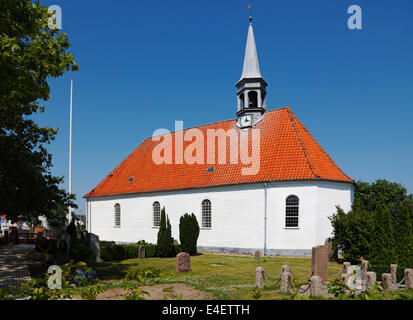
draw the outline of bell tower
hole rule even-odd
[[[242,128],[247,127],[252,127],[262,119],[266,110],[266,87],[268,85],[261,75],[259,65],[257,52],[252,22],[252,18],[250,15],[250,20],[246,45],[243,70],[240,80],[235,85],[237,89],[237,112],[236,114],[238,118],[237,125]]]

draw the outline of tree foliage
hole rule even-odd
[[[197,253],[197,242],[199,235],[200,229],[196,217],[193,213],[190,216],[187,212],[185,215],[181,216],[180,220],[179,229],[180,232],[179,235],[182,251],[186,252],[192,255]]]
[[[371,236],[374,225],[374,221],[370,212],[363,209],[359,204],[355,203],[350,211],[347,213],[339,207],[337,207],[337,213],[330,218],[333,228],[333,236],[332,240],[333,248],[336,254],[337,259],[337,252],[342,252],[344,260],[353,263],[358,262],[360,258],[369,256],[369,245],[371,241]]]
[[[332,242],[337,256],[338,252],[342,253],[344,259],[353,263],[357,263],[363,258],[369,260],[377,272],[385,272],[391,263],[397,263],[403,267],[413,267],[413,235],[411,214],[412,195],[407,195],[407,191],[402,185],[384,180],[378,180],[374,183],[358,182],[355,194],[354,204],[349,212],[344,212],[341,208],[337,208],[337,212],[330,217],[333,228],[333,235]]]
[[[158,232],[157,239],[157,256],[164,257],[168,257],[172,255],[174,250],[172,235],[170,222],[168,217],[167,217],[165,212],[165,208],[163,207],[161,211],[160,227]]]
[[[381,204],[378,204],[374,213],[374,226],[369,250],[368,259],[371,265],[377,268],[383,267],[387,268],[391,263],[397,263],[397,259],[395,251],[395,245],[393,233],[393,229],[391,219],[390,212],[388,208],[383,208]]]
[[[68,206],[77,207],[73,202],[74,196],[68,194],[59,187],[64,178],[51,175],[52,157],[45,147],[53,140],[58,131],[52,128],[40,126],[29,117],[37,113],[42,113],[45,109],[41,102],[50,99],[50,88],[47,81],[49,77],[58,77],[69,70],[76,71],[78,67],[74,60],[73,56],[68,50],[70,46],[66,33],[62,32],[57,29],[49,29],[48,22],[51,15],[46,7],[40,5],[39,1],[21,0],[0,0],[0,159],[0,212],[7,215],[9,219],[14,220],[21,219],[26,221],[39,216],[54,217],[58,206]]]
[[[394,235],[395,249],[397,257],[397,262],[402,269],[407,268],[413,267],[413,234],[412,223],[408,209],[406,206],[400,205],[399,209],[395,218],[394,225]]]
[[[413,217],[413,194],[407,195],[407,189],[400,184],[382,179],[379,179],[372,183],[358,181],[356,185],[354,199],[358,201],[363,208],[369,211],[374,210],[378,204],[389,209],[392,217],[396,215],[401,204],[408,207],[411,217]]]

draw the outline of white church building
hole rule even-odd
[[[268,110],[266,100],[266,83],[260,72],[252,22],[250,22],[241,79],[237,83],[237,110],[235,119],[208,124],[194,128],[178,130],[172,133],[147,138],[101,182],[85,196],[87,204],[87,230],[96,234],[103,240],[132,243],[142,240],[156,244],[160,220],[160,211],[164,207],[170,220],[173,238],[179,240],[179,218],[186,213],[195,213],[200,227],[198,250],[203,251],[250,253],[259,250],[268,255],[311,255],[311,247],[324,243],[331,236],[332,228],[329,218],[338,205],[346,211],[350,210],[353,201],[354,181],[344,173],[323,149],[298,119],[289,107]],[[244,136],[252,143],[242,150],[241,144],[235,158],[230,153],[234,136],[241,141]],[[196,153],[195,160],[190,163],[183,161],[181,151],[188,148]],[[246,162],[239,161],[243,152],[254,159],[249,164],[254,170],[246,170]],[[193,137],[201,138],[213,136],[213,142],[202,140],[194,148]],[[153,157],[160,148],[165,162],[161,163]],[[170,151],[166,146],[167,141],[171,143]]]

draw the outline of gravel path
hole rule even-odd
[[[28,253],[34,250],[34,245],[29,245],[22,244],[18,245],[8,245],[0,246],[0,288],[4,288],[13,287],[20,285],[20,283],[25,282],[31,280],[29,271],[26,262],[25,263],[27,253]]]

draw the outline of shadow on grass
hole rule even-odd
[[[114,262],[102,262],[100,263],[91,265],[89,266],[93,269],[97,271],[98,277],[102,280],[117,280],[122,279],[125,277],[131,266],[136,266],[136,264],[122,264]]]

